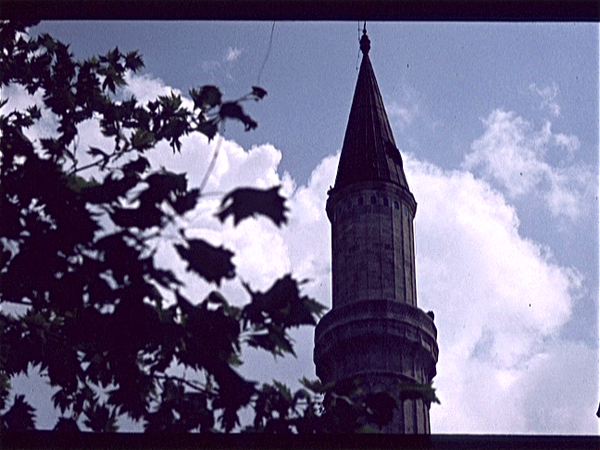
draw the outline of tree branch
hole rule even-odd
[[[205,387],[201,387],[190,381],[180,377],[172,375],[168,375],[156,374],[156,373],[152,375],[152,376],[157,379],[162,380],[167,380],[172,379],[180,382],[197,391],[202,392],[207,392]]]

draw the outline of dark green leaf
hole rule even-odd
[[[4,410],[8,396],[9,396],[11,385],[9,378],[4,372],[0,372],[0,411]]]
[[[67,186],[75,192],[79,193],[88,189],[99,186],[99,183],[93,178],[89,180],[79,176],[75,174],[66,176],[67,180]]]
[[[149,184],[148,188],[141,193],[138,198],[142,203],[146,203],[153,206],[169,198],[171,193],[184,192],[187,187],[186,174],[177,174],[163,170],[163,171],[153,173],[146,177],[144,181]]]
[[[252,89],[252,94],[250,94],[254,97],[256,101],[261,100],[267,95],[267,91],[262,88],[257,86],[253,86]]]
[[[164,109],[167,114],[173,114],[181,106],[182,102],[181,95],[176,94],[173,92],[168,96],[158,96],[159,100]]]
[[[147,229],[152,227],[161,225],[163,217],[163,213],[157,208],[125,208],[115,207],[113,211],[110,214],[111,218],[116,225],[125,228],[135,227],[141,229]]]
[[[53,158],[59,158],[63,156],[64,147],[59,140],[51,138],[40,138],[40,142],[47,155]]]
[[[252,302],[244,307],[242,313],[242,317],[251,322],[259,324],[263,322],[265,316],[270,318],[274,323],[286,328],[302,325],[314,325],[318,316],[324,307],[308,297],[300,295],[297,281],[288,274],[276,281],[270,289],[264,293],[252,291],[248,285],[244,283],[244,286],[252,297]]]
[[[207,432],[211,431],[214,425],[214,416],[208,405],[206,396],[202,393],[185,393],[180,409],[181,419],[184,425],[185,431],[190,431],[199,427],[201,432]]]
[[[252,217],[257,214],[265,216],[269,218],[278,226],[288,221],[285,215],[287,208],[285,205],[285,198],[279,195],[280,186],[276,186],[266,190],[254,188],[239,188],[227,194],[222,200],[219,211],[216,215],[221,222],[225,221],[229,216],[233,216],[235,225],[247,218]]]
[[[207,302],[210,303],[220,305],[228,305],[227,301],[223,296],[223,295],[216,291],[212,291],[207,298]]]
[[[2,422],[5,424],[7,431],[11,432],[28,431],[35,429],[35,410],[25,399],[24,395],[16,395],[14,399],[12,407],[1,418]]]
[[[216,134],[218,130],[218,127],[216,122],[211,120],[212,121],[204,121],[197,125],[196,130],[201,133],[208,137],[209,141],[213,139]]]
[[[149,149],[153,147],[156,143],[154,134],[142,128],[138,128],[135,132],[131,138],[131,146],[135,149],[140,151],[144,151]]]
[[[198,108],[203,110],[207,110],[212,108],[221,104],[222,98],[222,94],[220,90],[215,86],[209,85],[201,87],[199,91],[195,89],[191,89],[189,93],[194,103],[194,108]]]
[[[255,292],[245,283],[242,284],[252,297],[251,303],[245,306],[242,311],[241,316],[244,326],[250,326],[255,332],[248,335],[248,344],[254,347],[260,347],[270,352],[275,356],[282,356],[285,352],[295,355],[291,339],[286,332],[288,328],[303,325],[312,325],[316,323],[317,312],[311,309],[315,306],[310,303],[319,304],[306,297],[301,297],[299,293],[298,284],[290,275],[286,276],[276,281],[272,287],[265,293]]]
[[[240,424],[238,413],[239,410],[247,405],[256,391],[255,387],[255,383],[247,381],[240,377],[233,369],[229,369],[216,378],[219,384],[219,394],[214,403],[215,409],[224,409],[219,420],[226,432],[231,432],[231,430]]]
[[[137,177],[119,177],[114,173],[107,175],[101,184],[91,184],[85,191],[85,201],[92,203],[108,203],[113,201],[117,201],[120,197],[124,197],[130,189],[134,187],[138,182]]]
[[[70,433],[76,433],[81,431],[75,419],[73,418],[60,417],[58,421],[53,430],[53,431],[57,432]]]
[[[166,288],[171,288],[174,286],[182,286],[183,284],[175,275],[171,270],[159,269],[151,266],[148,270],[148,275],[160,285]]]
[[[304,377],[299,380],[301,384],[312,392],[316,394],[321,394],[327,391],[327,387],[323,385],[321,381],[319,379],[311,380],[305,377]]]
[[[219,115],[222,119],[220,120],[231,119],[237,120],[243,123],[245,127],[245,132],[256,128],[257,124],[251,117],[245,114],[241,106],[236,102],[227,102],[222,104],[219,111]]]
[[[198,199],[200,196],[200,190],[196,188],[189,191],[182,193],[178,191],[175,195],[175,201],[170,202],[176,212],[180,215],[182,215],[196,207]]]
[[[128,53],[125,57],[125,66],[132,71],[136,72],[145,66],[142,59],[141,55],[137,51],[133,51]]]
[[[65,390],[61,388],[53,394],[52,399],[54,407],[59,409],[63,413],[71,406],[74,401],[71,395],[68,394]]]
[[[215,247],[200,239],[187,239],[187,247],[181,244],[175,244],[175,248],[181,257],[188,262],[187,269],[196,273],[209,282],[215,282],[219,285],[223,278],[232,279],[235,275],[235,267],[231,260],[234,254],[223,247]]]
[[[398,383],[398,390],[400,398],[405,399],[409,399],[420,398],[424,401],[428,403],[440,403],[440,402],[435,393],[435,388],[433,388],[432,383],[423,384],[419,383]]]
[[[143,174],[150,166],[150,164],[146,158],[140,156],[135,160],[131,161],[127,163],[122,166],[122,170],[126,176],[138,174]]]
[[[274,332],[270,331],[262,333],[256,333],[248,335],[246,342],[248,345],[254,348],[260,348],[269,352],[276,356],[283,356],[284,351],[294,355],[293,347],[283,339],[276,337]]]
[[[118,428],[116,421],[117,418],[115,412],[115,407],[109,409],[106,405],[95,403],[84,409],[84,413],[88,417],[84,420],[84,424],[95,432],[116,432]]]
[[[146,414],[150,404],[151,399],[155,392],[154,379],[150,376],[141,373],[138,368],[125,368],[121,366],[120,370],[117,374],[118,378],[119,387],[108,391],[108,404],[120,408],[122,413],[126,413],[135,420],[139,420]]]
[[[41,111],[37,105],[34,105],[27,108],[27,112],[28,112],[32,119],[36,120],[41,118]],[[0,109],[2,105],[0,103]]]

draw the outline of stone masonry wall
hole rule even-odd
[[[340,390],[358,381],[364,394],[384,391],[393,394],[401,383],[429,383],[435,375],[438,356],[437,331],[432,319],[417,307],[415,252],[413,221],[416,211],[416,202],[409,190],[392,183],[380,181],[364,181],[329,193],[327,212],[332,228],[332,277],[333,309],[324,316],[316,327],[314,360],[319,378],[325,383],[333,382]],[[386,433],[417,434],[429,433],[429,407],[420,397],[401,400],[401,406],[396,409],[391,423],[381,430]]]
[[[333,308],[341,306],[347,303],[372,299],[386,299],[417,306],[413,220],[416,208],[416,204],[411,194],[395,185],[383,182],[365,182],[353,185],[330,197],[327,206],[328,214],[332,224],[332,250]]]

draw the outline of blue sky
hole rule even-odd
[[[372,46],[370,56],[396,140],[405,161],[408,182],[419,205],[415,222],[419,306],[435,310],[441,356],[435,381],[442,404],[431,407],[433,433],[598,433],[598,230],[598,24],[419,23],[367,23]],[[306,290],[325,305],[330,305],[330,254],[329,227],[324,211],[327,189],[333,182],[360,62],[358,42],[360,24],[351,22],[211,22],[120,22],[43,22],[31,31],[50,33],[67,43],[78,58],[105,52],[117,45],[124,51],[139,49],[147,66],[141,76],[130,77],[130,91],[140,99],[175,88],[186,95],[189,88],[216,83],[228,98],[238,98],[257,84],[269,91],[263,102],[246,106],[260,126],[247,134],[235,123],[226,127],[224,148],[208,186],[221,193],[238,184],[266,186],[281,182],[290,199],[290,225],[281,231],[261,220],[223,228],[211,218],[214,201],[203,202],[188,223],[196,234],[236,250],[240,276],[262,290],[287,270],[313,280]],[[297,333],[298,359],[254,362],[251,351],[244,370],[255,379],[281,378],[290,383],[304,375],[312,376],[312,329]],[[158,148],[153,163],[189,172],[192,183],[203,175],[213,145],[191,137],[180,156]],[[91,125],[82,132],[82,145],[103,143],[96,129]],[[243,301],[239,281],[223,288],[231,298]],[[189,277],[190,292],[205,292],[209,287]],[[177,264],[166,244],[161,250],[165,265]]]

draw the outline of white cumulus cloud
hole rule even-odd
[[[403,129],[413,123],[415,119],[422,116],[421,104],[418,92],[404,81],[401,83],[401,92],[398,101],[393,100],[388,104],[386,108],[392,122],[398,125]]]
[[[484,134],[472,144],[470,153],[466,154],[462,167],[475,172],[499,184],[509,197],[514,199],[528,195],[538,195],[542,200],[553,216],[565,216],[573,220],[584,214],[593,195],[594,183],[591,167],[585,164],[570,161],[580,145],[578,137],[552,133],[550,121],[546,123],[540,130],[536,130],[530,122],[512,112],[496,109],[483,122],[486,128]],[[558,160],[556,164],[550,163],[551,159]]]
[[[235,48],[229,47],[228,48],[226,52],[225,60],[230,63],[236,61],[240,56],[243,52],[243,50],[236,47]]]
[[[542,99],[540,103],[540,109],[544,110],[545,109],[549,111],[551,115],[556,117],[560,116],[560,106],[556,100],[559,91],[557,85],[553,82],[552,84],[547,86],[543,88],[539,88],[535,83],[530,84],[529,89],[539,95]]]
[[[464,171],[444,171],[432,165],[405,156],[407,178],[419,205],[415,222],[418,290],[421,307],[435,310],[440,355],[435,382],[442,404],[433,406],[431,412],[432,430],[441,433],[514,433],[564,432],[566,425],[549,432],[537,418],[531,417],[538,387],[526,381],[529,372],[541,355],[549,354],[548,345],[557,338],[560,329],[570,318],[572,304],[584,280],[575,269],[561,266],[551,260],[544,246],[523,238],[518,231],[519,221],[514,209],[499,192],[493,190],[488,183]],[[564,395],[578,395],[575,389],[584,389],[590,397],[587,410],[570,409],[563,420],[573,422],[573,415],[584,418],[595,398],[597,386],[589,377],[582,379],[578,373],[578,386],[561,386]],[[552,374],[538,372],[537,383],[547,383]],[[571,432],[594,432],[588,419],[586,428],[576,427]],[[587,364],[594,365],[593,353],[590,349],[586,358]]]

